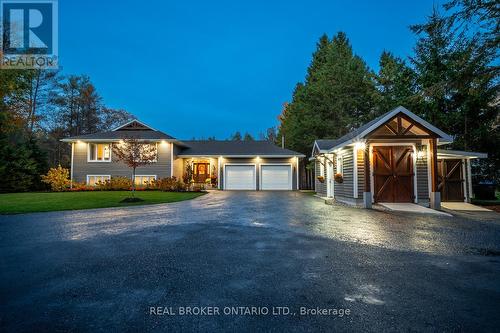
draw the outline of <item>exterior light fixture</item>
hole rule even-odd
[[[417,159],[422,159],[424,156],[424,151],[420,150],[417,152]]]
[[[358,150],[364,150],[366,147],[366,143],[362,141],[359,141],[355,143],[355,149]]]

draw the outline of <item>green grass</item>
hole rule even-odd
[[[132,196],[130,191],[96,191],[94,192],[70,192],[48,193],[37,192],[33,193],[20,193],[0,194],[0,214],[13,214],[35,212],[42,212],[68,210],[88,209],[93,208],[116,207],[153,204],[174,202],[192,199],[204,194],[197,192],[176,192],[144,191],[136,192],[135,196],[145,200],[141,202],[131,203],[120,203],[124,198]]]

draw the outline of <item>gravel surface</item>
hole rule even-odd
[[[212,193],[186,202],[136,207],[0,216],[0,331],[22,332],[89,331],[305,331],[494,331],[500,327],[500,215],[494,212],[456,213],[451,217],[385,212],[330,205],[311,195],[298,192],[227,192]],[[184,307],[210,307],[221,314],[181,315]],[[328,314],[317,314],[317,307],[329,310]],[[246,314],[254,306],[254,315]]]

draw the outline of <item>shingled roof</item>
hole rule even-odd
[[[215,140],[205,141],[181,141],[181,143],[185,148],[177,156],[262,156],[291,157],[295,156],[299,157],[303,157],[304,155],[300,153],[274,145],[273,143],[266,141],[219,141]]]

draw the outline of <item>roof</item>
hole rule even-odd
[[[71,142],[79,140],[86,141],[118,141],[122,139],[130,138],[134,138],[142,140],[149,140],[153,141],[158,140],[163,140],[172,141],[176,139],[171,136],[160,131],[152,130],[127,130],[125,131],[110,131],[91,134],[75,136],[60,140],[66,142]]]
[[[117,141],[129,138],[134,138],[139,140],[158,141],[162,140],[171,141],[177,140],[175,138],[167,134],[157,130],[146,124],[136,119],[134,119],[117,127],[110,131],[75,136],[63,139],[60,141],[68,142],[72,142],[80,140],[85,141]]]
[[[284,149],[268,141],[220,141],[216,140],[202,141],[186,141],[182,140],[182,144],[186,147],[177,156],[217,156],[236,157],[257,156],[290,157],[296,156],[299,157],[304,157],[305,155],[288,149]]]
[[[488,157],[487,153],[471,152],[464,151],[452,150],[439,149],[437,150],[438,154],[438,157],[449,157],[454,158],[452,157],[461,158],[467,158],[471,159],[478,158],[486,158]]]
[[[366,123],[358,128],[335,140],[316,140],[315,145],[318,143],[319,150],[325,150],[332,151],[338,149],[355,141],[363,139],[367,135],[394,117],[399,113],[403,113],[434,133],[439,136],[439,144],[449,143],[453,142],[452,137],[437,128],[426,121],[405,108],[400,106]],[[330,148],[321,148],[320,144],[324,147],[330,144]]]

